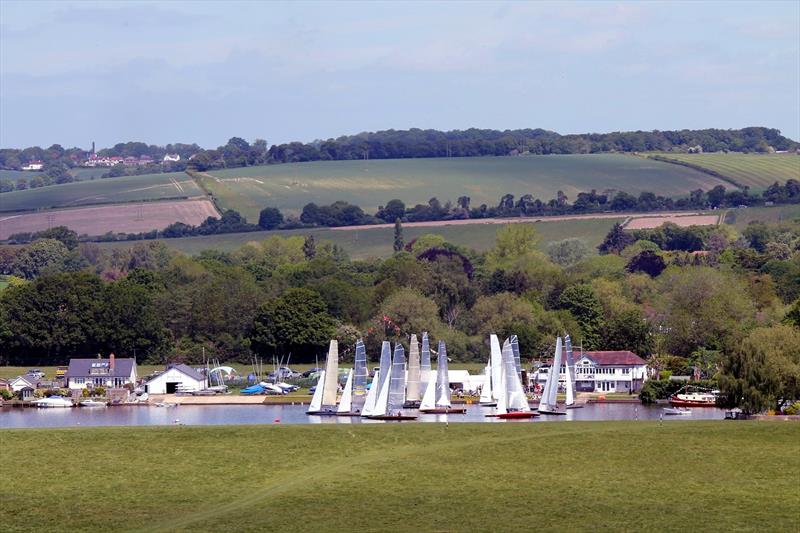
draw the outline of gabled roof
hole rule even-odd
[[[197,381],[204,381],[205,377],[201,374],[192,368],[187,365],[183,364],[168,364],[166,370],[167,371],[174,369],[193,379]],[[148,380],[148,383],[162,376],[164,374],[162,373]]]
[[[580,354],[575,354],[575,360],[578,361],[582,357],[586,357],[590,359],[598,365],[644,365],[647,363],[635,353],[627,351],[586,351]]]
[[[21,375],[8,381],[9,384],[12,384],[18,380],[22,380],[30,385],[35,388],[39,381],[40,380],[29,375]]]
[[[68,378],[104,376],[111,377],[129,377],[136,363],[134,358],[115,358],[114,370],[110,371],[106,374],[90,374],[91,368],[107,368],[110,364],[110,359],[70,359],[69,367],[67,373]]]

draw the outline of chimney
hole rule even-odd
[[[113,372],[115,367],[115,357],[114,353],[111,353],[109,357],[109,368],[110,372]]]
[[[95,151],[95,143],[96,142],[92,141],[92,148],[91,152],[93,156],[96,152]]]

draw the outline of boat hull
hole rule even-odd
[[[409,415],[374,415],[366,417],[366,418],[374,420],[396,421],[413,420],[417,419],[417,416]]]
[[[335,411],[326,410],[323,410],[319,411],[306,411],[307,416],[308,415],[321,416],[336,416],[339,414]]]
[[[420,413],[429,414],[466,414],[466,408],[454,408],[444,408],[424,409],[420,409]]]
[[[670,398],[669,402],[671,406],[676,407],[716,407],[716,402],[708,401],[686,400],[675,398]]]
[[[358,412],[348,412],[338,413],[339,412],[335,413],[336,416],[345,417],[360,417],[362,413]]]
[[[497,402],[481,402],[479,405],[482,407],[495,407],[497,406]]]
[[[512,412],[496,415],[497,418],[504,419],[521,419],[532,418],[538,415],[532,412],[524,412],[520,411],[518,412]]]
[[[566,411],[558,410],[542,410],[540,407],[538,411],[540,414],[557,415],[566,415]]]

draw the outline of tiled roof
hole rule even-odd
[[[643,365],[647,363],[644,360],[634,353],[630,351],[584,351],[586,352],[574,354],[576,361],[585,356],[589,358],[597,364],[602,365]]]
[[[117,377],[129,377],[135,364],[135,359],[131,358],[115,358],[115,365],[114,370],[106,374],[91,374],[90,370],[99,365],[103,368],[108,367],[109,363],[109,359],[70,359],[69,367],[67,373],[68,378],[98,376]]]

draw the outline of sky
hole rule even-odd
[[[159,145],[180,141],[214,148],[234,136],[265,139],[271,144],[298,140],[303,142],[383,129],[542,128],[567,133],[767,126],[780,129],[785,136],[800,140],[800,1],[773,2],[385,2],[93,2],[0,0],[0,147],[59,145],[89,147],[96,140],[98,148],[133,139]]]

